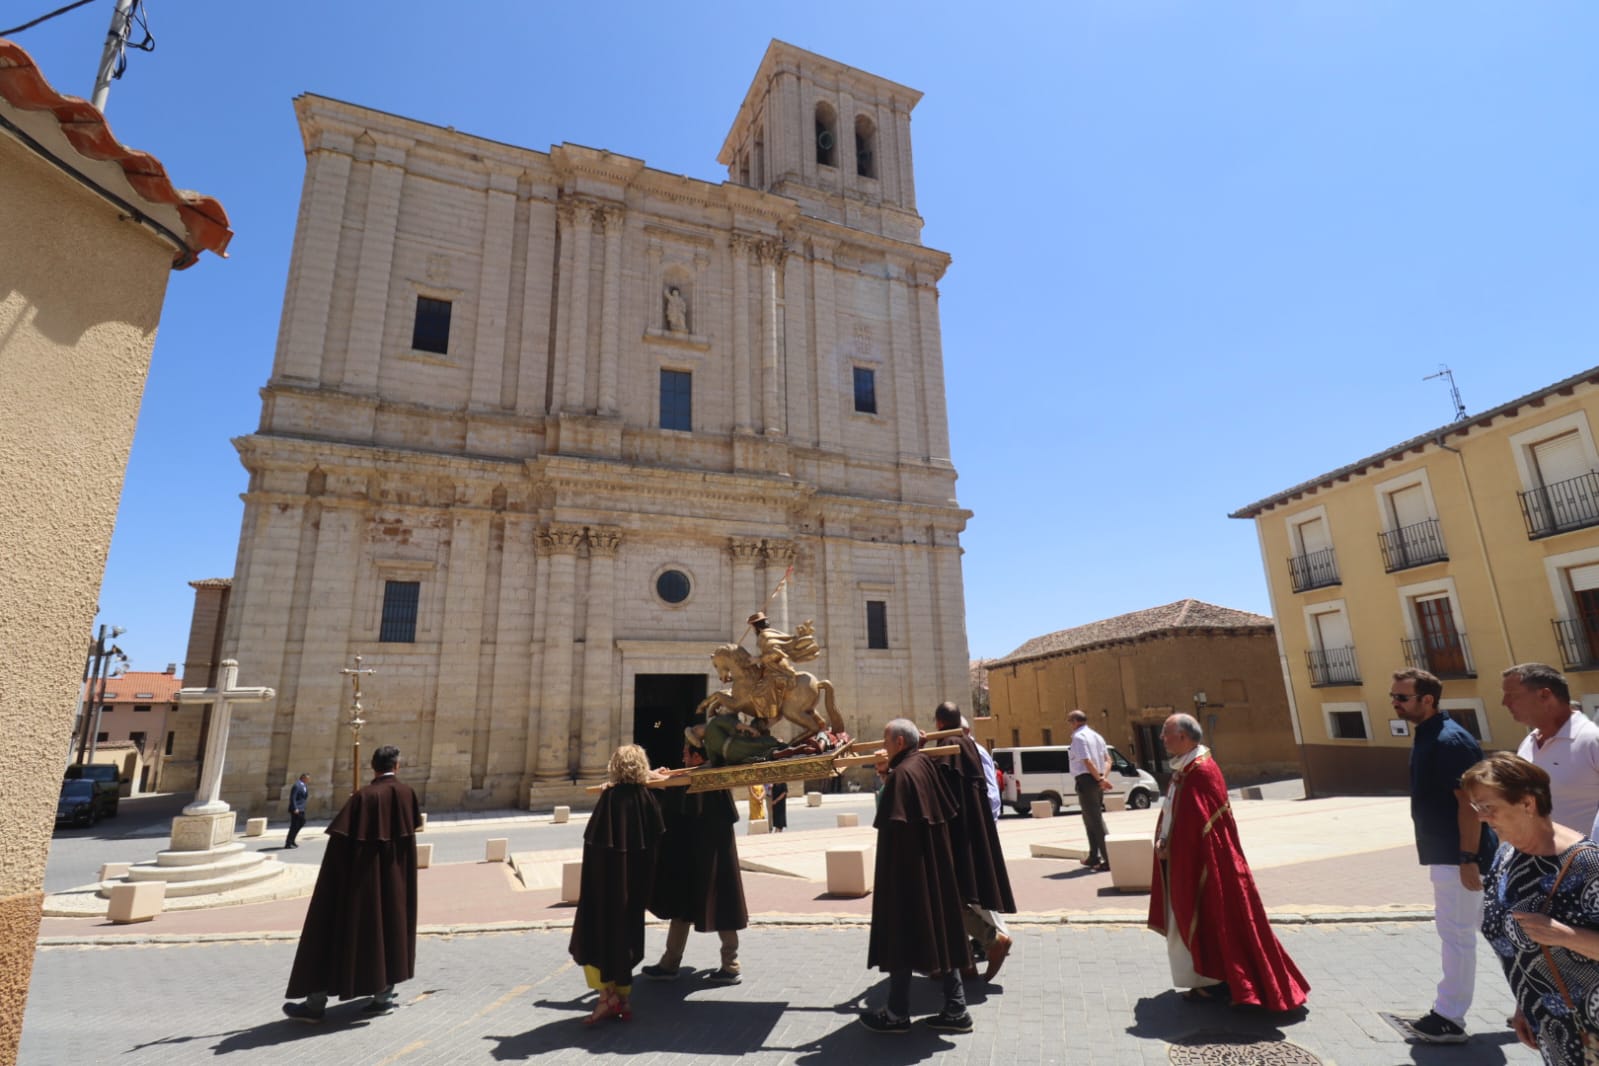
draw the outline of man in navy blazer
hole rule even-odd
[[[290,826],[286,839],[285,848],[297,848],[296,837],[306,822],[306,808],[309,791],[309,774],[302,774],[291,788],[289,802]]]

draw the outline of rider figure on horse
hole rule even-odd
[[[763,678],[770,681],[775,704],[781,704],[798,678],[793,664],[807,662],[816,658],[820,650],[814,636],[814,625],[809,621],[802,623],[792,635],[773,628],[764,612],[758,611],[748,618],[748,623],[755,631],[759,659],[763,669]]]

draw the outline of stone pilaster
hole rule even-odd
[[[515,397],[515,408],[519,415],[530,416],[545,414],[548,409],[546,393],[551,369],[549,365],[552,324],[549,277],[552,270],[558,267],[556,248],[557,211],[550,203],[535,200],[528,206],[528,230],[522,301],[522,309]],[[563,294],[568,287],[570,279],[563,276],[559,288]]]
[[[367,196],[349,332],[348,351],[344,362],[343,389],[365,395],[376,395],[392,275],[393,254],[410,140],[386,137],[377,141],[371,164],[371,177]],[[403,343],[409,347],[408,335]]]
[[[610,756],[621,738],[614,717],[620,713],[621,701],[614,636],[615,612],[614,572],[622,533],[618,527],[591,527],[587,530],[588,558],[588,579],[584,644],[584,677],[580,767],[583,778],[604,777]]]
[[[762,319],[761,343],[762,431],[767,435],[781,435],[785,428],[781,400],[778,349],[778,271],[786,254],[780,240],[761,241],[756,248],[762,283],[761,313]]]
[[[791,541],[769,539],[764,542],[762,552],[764,563],[763,595],[771,595],[797,557],[796,547]],[[787,584],[775,595],[768,613],[774,625],[779,629],[790,630],[793,624],[789,591]]]
[[[535,776],[542,780],[557,780],[571,776],[569,741],[572,713],[576,572],[576,555],[583,538],[583,529],[577,526],[552,525],[540,532],[540,546],[549,556],[549,582],[542,678],[544,698],[539,720],[539,749]]]
[[[303,196],[306,206],[297,233],[273,380],[314,385],[320,377],[335,278],[337,257],[352,164],[354,138],[346,133],[319,129],[308,156]]]
[[[918,462],[926,458],[925,437],[923,431],[924,409],[921,403],[921,374],[912,332],[913,314],[913,293],[907,281],[908,263],[890,257],[888,286],[889,296],[889,347],[892,382],[892,416],[897,432],[897,448],[901,461]]]
[[[481,411],[500,407],[503,384],[509,293],[515,225],[517,177],[512,173],[491,169],[487,175],[487,187],[484,193],[484,223],[480,273],[476,296],[477,316],[472,356],[470,406]]]
[[[737,432],[749,432],[752,425],[751,407],[750,328],[748,281],[749,277],[749,258],[753,241],[746,235],[735,233],[730,237],[733,301],[733,372],[734,428]]]
[[[483,760],[487,776],[480,787],[487,789],[496,805],[514,806],[520,803],[519,786],[525,774],[537,764],[527,758],[535,696],[530,680],[533,610],[537,564],[534,552],[535,526],[533,518],[525,514],[505,515],[492,692],[493,704],[489,724],[488,744]]]
[[[784,327],[780,378],[784,396],[785,435],[792,440],[814,445],[816,441],[816,415],[817,391],[814,387],[814,354],[810,342],[809,301],[807,297],[807,284],[810,265],[799,247],[788,249],[782,268],[783,314]]]
[[[428,794],[440,803],[457,807],[470,785],[472,739],[478,702],[479,663],[482,649],[484,575],[488,565],[489,513],[477,508],[453,508],[445,512],[450,524],[447,564],[441,569],[443,612],[439,627],[439,657],[435,695],[431,714],[424,712],[422,741],[428,753]]]
[[[758,592],[756,586],[756,568],[761,558],[761,541],[757,538],[731,537],[728,542],[728,548],[732,563],[730,632],[735,636],[743,632],[749,615],[760,607],[764,593]]]
[[[596,213],[596,220],[604,231],[604,250],[601,341],[597,405],[597,413],[603,416],[614,416],[617,412],[617,385],[619,368],[620,348],[622,249],[624,214],[620,207],[609,207]]]
[[[938,294],[934,278],[918,273],[913,290],[918,327],[917,339],[924,386],[923,393],[928,459],[948,465],[951,461],[940,323],[938,311]]]
[[[840,363],[835,278],[833,258],[836,245],[831,241],[814,238],[811,242],[811,264],[814,295],[814,359],[812,388],[817,399],[817,444],[824,450],[837,450],[843,447],[842,417],[850,383],[847,367]]]
[[[584,411],[588,352],[588,333],[593,206],[583,202],[573,202],[568,205],[569,222],[566,234],[573,246],[571,289],[570,301],[563,308],[567,315],[566,348],[564,363],[564,384],[561,401],[562,410],[577,412]]]

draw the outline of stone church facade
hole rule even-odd
[[[851,733],[876,736],[883,722],[965,696],[967,659],[959,537],[969,513],[958,507],[948,437],[936,288],[949,256],[921,245],[909,135],[917,91],[773,41],[718,156],[730,179],[718,184],[652,170],[635,158],[568,144],[534,152],[315,95],[295,100],[308,160],[276,356],[257,431],[234,442],[249,474],[237,564],[220,647],[248,684],[275,687],[275,702],[239,708],[231,731],[223,798],[249,812],[279,808],[298,773],[312,773],[322,809],[342,800],[350,780],[349,681],[340,671],[363,656],[364,755],[385,742],[403,750],[406,776],[433,809],[551,803],[600,778],[615,746],[637,740],[660,762],[678,752],[685,718],[716,680],[708,656],[716,643],[739,639],[747,615],[763,606],[781,628],[814,617],[824,652],[808,669],[832,680]],[[784,592],[766,600],[792,566]]]

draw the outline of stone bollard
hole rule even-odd
[[[569,861],[562,864],[561,892],[561,902],[568,903],[577,903],[580,895],[582,879],[582,861]]]
[[[1045,818],[1050,818],[1054,816],[1054,808],[1052,802],[1046,799],[1032,801],[1030,805],[1031,816],[1036,819]]]
[[[111,888],[107,918],[115,924],[128,924],[152,920],[163,908],[166,885],[164,881],[144,881],[116,885]]]
[[[417,866],[419,870],[431,867],[431,859],[433,851],[433,843],[420,843],[416,845],[417,859]]]
[[[120,862],[104,863],[100,869],[99,880],[103,882],[124,878],[128,873],[132,863]]]
[[[830,849],[826,851],[827,894],[844,897],[862,897],[872,892],[874,868],[874,849],[869,846],[856,848]]]
[[[486,841],[485,850],[485,861],[502,863],[508,860],[508,838],[491,838]]]
[[[1127,793],[1105,793],[1103,798],[1104,802],[1104,810],[1108,812],[1113,811],[1121,811],[1127,809]]]
[[[261,817],[248,819],[246,823],[246,831],[245,835],[248,837],[259,837],[264,835],[268,822],[267,818]]]
[[[552,824],[561,824],[568,823],[570,818],[570,806],[561,805],[554,807],[552,818]]]
[[[853,812],[847,812],[836,815],[837,827],[842,828],[858,827],[859,823],[858,815]]]
[[[1239,793],[1240,798],[1246,800],[1260,800],[1264,799],[1263,790],[1258,786],[1248,786],[1241,789]]]
[[[1152,887],[1154,856],[1154,846],[1152,836],[1147,834],[1110,835],[1106,837],[1105,850],[1111,867],[1112,885],[1118,892],[1149,892]]]
[[[807,807],[820,807],[822,804],[822,793],[818,792],[806,792],[805,797]]]
[[[417,832],[425,831],[427,826],[428,816],[426,812],[420,812],[420,820],[416,828]]]
[[[764,835],[769,833],[770,824],[768,819],[752,819],[748,820],[747,834],[752,836],[755,835]]]

